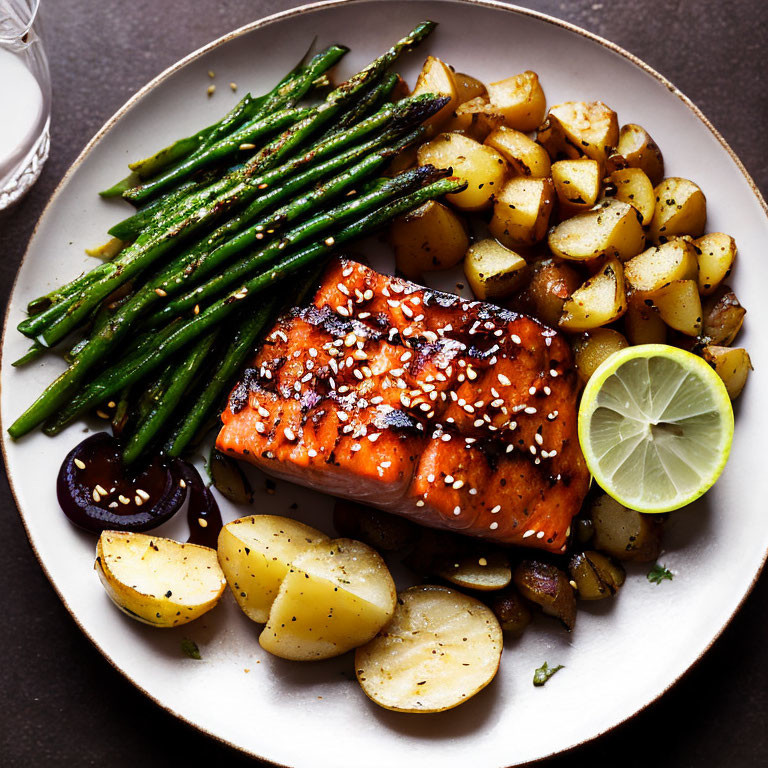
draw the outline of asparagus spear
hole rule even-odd
[[[72,399],[69,391],[61,392],[57,380],[9,428],[9,433],[14,439],[26,434],[47,418],[56,415],[45,428],[46,434],[55,434],[81,413],[104,400],[158,367],[173,354],[218,324],[236,310],[242,301],[251,301],[254,296],[276,285],[329,255],[335,247],[379,228],[398,215],[409,212],[431,199],[459,191],[466,187],[466,183],[454,178],[442,179],[412,192],[414,184],[434,177],[435,171],[432,167],[423,167],[403,174],[389,181],[400,187],[401,196],[369,213],[335,233],[333,239],[327,238],[287,256],[268,270],[250,279],[243,285],[225,297],[216,301],[198,315],[177,323],[156,335],[151,349],[141,350],[109,367]]]
[[[193,346],[179,365],[173,365],[173,375],[169,385],[157,394],[149,411],[128,441],[123,452],[123,460],[127,465],[136,461],[147,446],[157,435],[173,414],[184,392],[196,375],[207,356],[218,334],[214,330]]]
[[[310,89],[316,79],[335,64],[349,49],[338,46],[331,46],[314,57],[289,90],[284,93],[277,93],[271,98],[257,111],[255,119],[229,134],[220,134],[213,132],[210,140],[205,142],[187,158],[151,180],[137,186],[123,194],[123,198],[135,203],[140,203],[150,199],[180,180],[186,178],[198,169],[236,153],[241,145],[252,143],[261,137],[271,127],[266,124],[277,115],[290,113],[290,109],[280,109],[285,105],[292,105],[298,102]]]
[[[234,337],[210,378],[203,388],[192,400],[192,407],[180,419],[165,445],[165,454],[176,457],[180,456],[210,417],[213,410],[217,405],[223,393],[247,358],[253,351],[257,340],[270,318],[276,305],[276,298],[265,300],[255,311],[248,313],[242,322],[238,323]]]

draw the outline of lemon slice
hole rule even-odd
[[[625,506],[641,512],[660,513],[679,508],[697,499],[716,482],[725,465],[731,448],[734,421],[731,403],[723,382],[703,359],[681,349],[661,344],[631,346],[613,354],[598,367],[585,388],[580,406],[578,427],[580,443],[588,466],[598,484],[611,496]]]

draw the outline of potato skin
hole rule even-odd
[[[723,233],[709,233],[693,241],[693,245],[697,251],[699,268],[698,273],[699,290],[702,296],[708,296],[715,292],[722,281],[729,277],[737,252],[736,244],[733,238]]]
[[[476,297],[482,300],[497,300],[513,294],[526,278],[528,273],[528,266],[523,257],[492,239],[478,241],[468,249],[464,263],[464,269],[467,280]]]
[[[608,155],[618,143],[619,131],[616,113],[601,102],[574,102],[557,104],[550,108],[547,118],[539,131],[538,140],[548,151],[552,159],[557,161],[560,157],[575,158],[584,155],[597,161],[602,167],[605,163]]]
[[[469,239],[464,221],[455,211],[442,203],[432,200],[406,215],[395,219],[390,227],[389,237],[395,251],[397,268],[408,277],[418,279],[423,273],[451,268],[461,261],[469,246]]]
[[[500,152],[509,163],[515,174],[521,176],[529,176],[533,178],[546,178],[550,176],[551,162],[548,154],[542,146],[528,137],[525,133],[505,126],[501,126],[490,133],[485,139],[485,144]]]
[[[628,509],[604,493],[594,501],[590,510],[594,533],[592,547],[621,561],[642,562],[652,562],[657,559],[661,551],[663,526],[661,518],[657,515],[644,514]]]
[[[532,71],[526,71],[504,80],[488,84],[487,88],[491,104],[501,112],[508,127],[524,132],[534,131],[543,120],[546,110],[546,98],[536,73]]]
[[[582,279],[578,272],[570,264],[552,259],[545,259],[534,264],[531,269],[531,278],[528,284],[515,299],[512,306],[533,315],[551,327],[556,327],[562,314],[564,303],[581,284]]]
[[[612,323],[624,314],[627,308],[625,286],[622,263],[614,258],[607,260],[601,270],[590,278],[567,299],[563,307],[563,313],[559,321],[559,327],[567,331],[578,332],[588,331],[598,327]]]
[[[706,299],[702,306],[703,318],[701,334],[706,343],[722,346],[729,346],[738,334],[743,324],[746,310],[739,302],[734,292],[726,285],[721,285],[716,292]]]
[[[572,555],[569,564],[569,573],[572,580],[576,585],[579,598],[583,600],[598,600],[614,596],[625,581],[625,571],[621,564],[613,561],[604,554],[594,551],[586,551]]]
[[[710,364],[723,381],[725,385],[731,400],[736,399],[741,393],[746,383],[749,373],[752,368],[750,357],[745,349],[711,345],[707,345],[702,351],[703,358]]]
[[[459,104],[458,93],[454,73],[446,63],[435,57],[428,56],[418,77],[411,95],[417,95],[423,93],[432,93],[449,97],[449,102],[426,121],[427,125],[436,128],[449,119]]]
[[[504,632],[516,637],[521,636],[532,619],[531,610],[516,590],[510,588],[495,594],[489,601],[489,606],[496,616]]]
[[[618,331],[606,328],[597,328],[583,334],[573,342],[574,354],[574,360],[581,379],[586,382],[603,361],[616,352],[629,346],[627,339]]]
[[[575,625],[576,615],[576,603],[575,594],[567,576],[562,570],[549,563],[533,560],[523,560],[516,568],[513,574],[513,582],[523,597],[540,606],[545,614],[559,619],[567,630],[571,631]]]

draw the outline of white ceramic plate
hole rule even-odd
[[[619,599],[581,609],[576,630],[569,636],[548,620],[538,620],[519,642],[507,642],[500,673],[492,686],[461,708],[438,715],[403,715],[380,710],[366,699],[354,681],[351,657],[313,664],[289,663],[267,657],[257,644],[257,630],[227,597],[216,611],[185,629],[157,631],[132,621],[113,609],[93,572],[94,538],[72,528],[57,507],[53,481],[64,454],[84,435],[80,423],[53,440],[36,433],[15,445],[3,437],[8,470],[21,514],[42,565],[73,617],[111,663],[158,703],[195,726],[243,750],[279,764],[317,768],[418,765],[422,768],[495,767],[521,764],[568,748],[606,731],[653,701],[689,668],[721,632],[746,595],[759,572],[768,548],[768,476],[755,446],[762,444],[768,421],[760,399],[768,356],[768,337],[757,330],[768,325],[763,286],[768,274],[763,252],[768,233],[764,204],[740,165],[701,115],[667,82],[622,51],[579,30],[532,13],[490,3],[408,2],[338,2],[287,12],[246,27],[198,51],[163,74],[129,102],[90,143],[55,194],[32,239],[10,303],[7,324],[13,330],[30,298],[94,265],[82,250],[102,240],[105,230],[125,213],[123,203],[100,201],[95,192],[124,175],[126,162],[214,120],[237,98],[225,87],[206,99],[207,70],[215,70],[219,82],[237,81],[241,90],[264,91],[298,60],[316,35],[318,45],[342,41],[353,49],[343,62],[343,73],[355,71],[424,17],[440,21],[438,32],[399,69],[412,79],[427,51],[442,57],[459,69],[491,81],[529,68],[539,72],[550,103],[571,99],[601,99],[617,110],[621,121],[642,123],[662,146],[669,174],[691,177],[706,191],[710,229],[735,235],[741,255],[732,283],[750,315],[740,341],[749,348],[756,370],[738,404],[736,437],[726,474],[702,502],[671,517],[663,562],[676,573],[674,581],[655,586],[645,579],[646,568],[633,569]],[[10,329],[2,354],[2,417],[7,425],[61,367],[53,359],[17,372],[9,364],[25,350],[25,339]],[[273,497],[259,491],[252,511],[222,505],[227,520],[251,511],[293,514],[288,506],[298,501],[298,516],[330,531],[330,500],[283,483]],[[532,672],[545,660],[567,667],[541,689],[531,686]],[[180,651],[180,639],[189,636],[200,644],[204,661],[189,661]],[[166,527],[168,535],[185,535],[181,520]]]

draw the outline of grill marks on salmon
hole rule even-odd
[[[347,260],[332,261],[309,307],[295,308],[279,319],[229,399],[217,443],[218,449],[257,465],[271,475],[410,517],[425,525],[554,552],[564,551],[572,522],[587,491],[589,476],[577,441],[577,383],[567,342],[555,331],[530,318],[500,308],[427,289]]]

